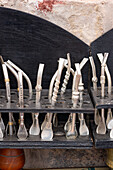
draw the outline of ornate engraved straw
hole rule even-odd
[[[97,82],[98,80],[96,74],[96,69],[93,57],[91,55],[89,58],[91,64],[93,77],[92,76],[93,88],[95,90],[97,90]]]
[[[28,135],[24,122],[24,113],[21,112],[20,115],[20,122],[18,131],[17,135],[20,140],[26,140],[26,139]],[[18,79],[19,93],[19,102],[20,108],[23,108],[24,103],[23,98],[23,80],[22,73],[20,70],[18,73]]]
[[[76,75],[76,71],[73,79],[74,80],[76,81],[73,82],[74,90],[72,93],[72,97],[73,107],[76,108],[79,97],[78,87],[80,79],[80,73],[79,75],[78,71]],[[75,124],[76,114],[77,113],[73,113],[72,116],[72,121],[70,125],[71,125],[66,134],[66,138],[69,139],[75,139],[77,136],[78,135]],[[76,70],[78,70],[77,67],[79,67],[79,64],[77,63],[75,64]]]
[[[12,62],[9,60],[6,62],[13,67],[13,68],[19,72],[22,72],[22,74],[26,80],[29,88],[29,93],[31,98],[32,94],[32,85],[30,80],[28,76],[26,75],[28,74],[24,74],[26,73],[22,71],[24,70],[22,70]]]
[[[96,75],[96,69],[93,57],[91,55],[89,58],[92,69],[92,73],[93,77],[92,76],[93,88],[96,92],[97,90],[97,83],[98,79]],[[95,124],[98,125],[99,123],[101,118],[99,114],[99,112],[95,107],[94,120]]]
[[[57,76],[54,89],[52,99],[52,105],[55,105],[56,101],[59,88],[60,81],[63,68],[64,67],[65,59],[61,58],[60,57],[59,62],[58,69]]]
[[[69,128],[68,124],[70,124],[70,122],[72,118],[72,112],[69,116],[69,117],[64,127],[64,130],[67,131],[68,131],[68,126]],[[72,68],[70,69],[73,76],[73,80],[74,78],[72,88],[74,91],[74,84],[77,73],[77,71],[74,72],[74,70]],[[88,58],[83,58],[83,59],[80,64],[80,69],[82,69],[84,65],[85,65],[88,60]],[[82,77],[80,78],[79,87],[78,86],[79,90],[81,89],[83,85],[82,81]],[[64,66],[67,68],[67,65]],[[74,77],[75,75],[75,79]]]
[[[88,58],[83,58],[83,59],[80,64],[80,69],[81,71],[84,65],[85,65],[88,60]],[[75,82],[77,73],[77,72],[76,70],[73,81],[74,82]],[[72,99],[73,97],[74,85],[74,84],[73,82],[72,88]]]
[[[86,124],[84,117],[84,113],[80,113],[80,120],[79,118],[80,122],[79,133],[82,137],[83,136],[89,135],[89,130]],[[77,71],[80,75],[81,76],[78,88],[79,89],[80,97],[80,104],[81,102],[80,106],[80,108],[83,102],[83,93],[84,87],[82,81],[82,76],[80,68],[80,64],[78,64],[78,66],[76,68]]]
[[[107,66],[107,63],[105,66],[105,72],[107,77],[108,85],[108,95],[111,95],[111,91],[112,83],[111,76],[109,70]],[[109,108],[107,113],[107,117],[106,124],[109,130],[109,125],[108,124],[109,122],[112,118],[112,113],[111,108]],[[101,63],[101,65],[104,57],[102,53],[101,53],[97,54],[97,55]],[[110,54],[108,53],[103,54],[108,56]]]
[[[105,53],[101,66],[101,74],[100,78],[101,90],[101,97],[104,98],[105,92],[105,88],[104,90],[105,86],[105,73],[104,75],[106,63],[108,56],[108,55],[109,54]],[[105,134],[106,132],[106,128],[104,114],[104,109],[101,109],[101,121],[100,121],[98,126],[96,130],[97,133],[100,134]]]
[[[61,90],[61,94],[64,94],[66,89],[66,87],[68,83],[70,76],[71,69],[71,65],[70,54],[68,53],[67,55],[68,65],[66,73],[62,86]]]
[[[39,67],[37,77],[37,83],[35,88],[36,90],[36,106],[39,105],[40,98],[41,94],[42,86],[41,85],[42,81],[42,77],[44,68],[44,64],[39,64]],[[30,129],[29,132],[30,135],[39,135],[40,131],[38,118],[39,114],[40,113],[34,113],[32,114],[33,120],[33,124],[32,124]]]
[[[9,78],[7,68],[3,60],[2,56],[0,56],[1,61],[3,70],[4,77],[5,79],[6,91],[6,95],[9,106],[10,104],[11,99],[10,92],[10,85],[9,80],[10,82]],[[8,124],[6,128],[6,133],[8,129],[9,126],[9,135],[13,135],[13,122],[14,118],[13,117],[13,113],[9,112],[9,120]]]

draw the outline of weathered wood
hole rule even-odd
[[[39,149],[35,149],[29,150],[31,149],[25,149],[25,154],[26,160],[24,168],[28,169],[45,168],[65,168],[82,167],[102,167],[106,166],[105,162],[104,161],[106,155],[106,151],[104,150],[97,149],[97,150],[93,148],[94,149],[86,150],[76,150],[54,149],[43,149],[37,150]]]

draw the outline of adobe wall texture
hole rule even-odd
[[[70,32],[82,40],[89,45],[90,43],[109,30],[113,28],[113,0],[0,0],[0,6],[6,7],[23,11],[38,16],[58,25],[66,30]],[[27,150],[26,148],[25,153],[26,157],[26,161],[25,168],[43,168],[47,167],[50,168],[54,168],[56,164],[54,163],[58,160],[56,159],[55,158],[55,153],[54,154],[54,158],[52,158],[51,159],[51,163],[46,161],[45,159],[49,152],[53,154],[53,152],[60,152],[56,151],[47,151],[47,152],[39,150]],[[105,164],[102,158],[104,151],[96,152],[100,155],[98,155],[98,160],[93,159],[95,160],[93,167],[94,166],[105,166]],[[80,162],[78,159],[73,158],[74,165],[70,166],[71,167],[75,167],[76,161],[77,160],[78,162],[77,167]],[[89,150],[91,151],[87,151],[89,155],[89,161],[90,159],[91,155],[95,155],[94,151]],[[89,162],[88,163],[85,159],[86,164],[82,165],[89,166]],[[63,164],[62,162],[62,167],[65,167],[65,159]],[[58,164],[59,166],[59,162],[57,162]],[[67,166],[69,166],[68,163]],[[46,155],[45,157],[43,156]]]
[[[54,23],[65,29],[73,34],[82,40],[89,45],[90,43],[109,30],[113,27],[113,19],[112,21],[113,15],[113,0],[107,1],[109,0],[0,0],[0,6],[8,7],[30,13],[45,19]]]

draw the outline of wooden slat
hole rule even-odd
[[[29,150],[31,149],[25,149],[25,153],[26,161],[24,168],[34,169],[38,168],[42,169],[47,168],[67,168],[84,167],[105,167],[106,165],[104,161],[106,154],[107,153],[103,150],[97,149],[83,150],[75,149],[77,150],[59,149],[35,149]]]

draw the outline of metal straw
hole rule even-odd
[[[10,85],[9,80],[10,82],[9,78],[7,68],[3,60],[2,56],[0,56],[1,61],[4,75],[6,90],[7,103],[8,102],[7,104],[10,105],[11,100],[10,91]],[[9,128],[9,135],[13,135],[15,131],[14,124],[13,125],[14,121],[13,123],[14,118],[13,117],[13,113],[9,112],[9,120],[8,124],[6,128],[6,132],[7,132]]]
[[[72,97],[73,107],[76,108],[78,102],[79,94],[78,88],[81,75],[79,75],[81,74],[77,72],[77,75],[76,73],[76,71],[73,79],[74,82],[72,83],[74,84],[73,87],[74,90],[72,92]],[[75,139],[78,135],[75,124],[76,114],[77,113],[73,113],[72,116],[72,122],[71,126],[68,130],[66,134],[66,138],[69,139]],[[79,64],[77,63],[75,64],[76,70],[78,70],[77,67],[79,67]],[[76,76],[76,79],[75,77]]]
[[[105,86],[105,73],[104,75],[105,71],[106,62],[108,57],[108,53],[105,53],[104,58],[103,56],[103,60],[101,66],[101,74],[100,78],[101,90],[101,97],[104,98],[105,92],[105,88],[104,90]],[[98,125],[96,130],[97,134],[105,134],[106,132],[106,128],[104,114],[104,109],[101,109],[101,121],[99,123],[99,125]]]
[[[16,65],[12,62],[9,60],[6,62],[16,70],[19,72],[23,72],[22,73],[23,76],[27,82],[29,89],[29,93],[31,99],[32,96],[32,85],[30,80],[26,73],[22,70]]]
[[[107,77],[108,85],[108,95],[111,95],[111,91],[112,83],[111,76],[109,70],[107,66],[107,63],[105,66],[105,72]],[[111,108],[109,108],[107,114],[106,124],[108,129],[109,129],[109,125],[110,119],[112,122],[112,113]],[[97,54],[99,59],[102,65],[103,57],[104,57],[102,53],[98,53],[100,54]],[[108,55],[108,53],[104,53],[107,55]]]
[[[72,113],[70,113],[70,114],[66,123],[65,122],[64,131],[66,131],[66,133],[69,129],[71,125],[72,115]],[[82,69],[88,60],[88,58],[83,58],[83,59],[80,64],[80,69]],[[72,68],[70,69],[73,76],[74,78],[74,75],[76,79],[77,71],[74,72],[74,70]],[[74,82],[72,86],[72,92],[74,89]],[[82,88],[82,87],[79,83],[79,89]],[[83,79],[80,79],[80,83],[81,81]],[[68,67],[66,66],[65,66],[66,68]],[[75,80],[72,81],[75,82]],[[81,86],[81,87],[80,88],[80,86]]]
[[[42,86],[41,88],[42,78],[44,66],[44,64],[39,64],[39,67],[37,77],[37,82],[35,90],[36,88],[36,105],[37,107],[40,103],[39,104],[41,94]],[[33,113],[33,118],[34,116],[33,120],[33,123],[31,127],[30,126],[29,134],[32,135],[39,135],[40,131],[39,123],[38,119],[39,113]]]
[[[81,113],[80,116],[79,120],[80,120],[79,134],[82,136],[90,135],[89,134],[89,130],[86,124],[84,117],[84,113]],[[79,67],[76,68],[79,70],[77,70],[81,76],[81,77],[78,88],[80,93],[80,107],[82,107],[83,101],[83,96],[84,84],[82,82],[82,76],[80,68],[80,64]]]
[[[55,80],[55,87],[54,87],[52,99],[51,100],[49,95],[49,99],[50,99],[53,106],[55,105],[56,101],[59,88],[60,81],[63,68],[64,68],[64,65],[66,60],[62,58],[60,58],[59,61],[58,70],[56,74],[57,74],[57,76]],[[47,121],[45,125],[45,128],[43,125],[43,129],[41,134],[41,138],[44,140],[52,140],[53,136],[52,124],[51,122],[53,114],[54,113],[48,113],[47,116]],[[54,78],[53,78],[51,83],[50,84],[51,89],[53,87],[52,85],[54,82],[55,75],[54,74]],[[51,95],[51,92],[48,93]],[[44,125],[44,123],[42,124]]]
[[[20,113],[20,122],[18,131],[17,135],[20,141],[21,140],[26,140],[26,139],[28,135],[27,130],[24,123],[24,113]],[[24,107],[23,94],[23,78],[22,73],[20,70],[18,73],[18,79],[19,93],[19,102],[20,108],[23,108]]]
[[[97,83],[98,79],[96,75],[96,69],[93,57],[91,55],[89,58],[92,69],[92,73],[93,77],[92,76],[93,88],[96,93],[97,91]],[[101,119],[100,114],[99,116],[99,112],[95,107],[94,120],[95,124],[98,125]]]

